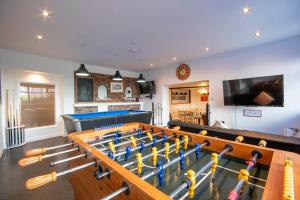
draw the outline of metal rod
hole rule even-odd
[[[244,183],[244,179],[240,179],[239,181],[233,190],[233,191],[238,193],[242,187]],[[249,172],[251,171],[251,170],[254,166],[254,164],[253,166],[250,162],[247,166],[246,170]],[[256,162],[257,156],[258,158],[258,153],[257,153],[253,156],[252,161],[255,162]]]
[[[81,154],[71,157],[59,160],[58,161],[50,162],[50,165],[51,167],[56,165],[59,164],[73,160],[78,159],[82,157],[86,156],[86,154]]]
[[[124,151],[119,153],[118,153],[113,156],[116,157],[126,154],[126,151]],[[132,149],[131,152],[135,152],[135,151],[140,149],[140,147],[136,147]],[[144,147],[147,147],[153,144],[150,142],[148,143],[146,143]],[[157,133],[152,135],[152,136],[156,136],[163,133],[164,132],[161,132]],[[164,140],[162,139],[161,139],[156,142],[158,143],[162,141]],[[144,139],[148,137],[146,135]],[[131,143],[131,141],[126,142],[129,143]],[[141,138],[140,139],[141,141]]]
[[[57,173],[57,177],[60,176],[64,175],[80,170],[90,166],[94,165],[99,161],[92,161],[94,162],[90,162],[82,165],[77,166],[73,168],[71,168],[67,170],[62,171]]]
[[[132,160],[134,161],[128,162],[122,165],[122,167],[126,168],[136,163],[137,160]],[[97,178],[98,179],[100,179],[110,174],[112,172],[106,171],[108,172],[104,172],[98,175]],[[142,161],[154,155],[152,154],[154,153],[151,153],[147,155],[142,157]],[[158,154],[162,152],[165,151],[165,147],[157,151],[157,155]],[[173,144],[169,146],[170,149],[176,146],[176,144]],[[183,140],[181,140],[180,143],[180,145],[185,141]],[[169,137],[174,137],[172,136],[171,136]]]
[[[55,153],[42,155],[42,158],[47,158],[59,155],[71,152],[76,151],[79,149],[77,148],[71,148],[73,149],[69,149],[64,151],[57,152]]]
[[[107,138],[115,136],[115,135],[117,132],[116,130],[114,133],[108,134],[101,136],[102,139],[101,140],[104,138]],[[137,133],[137,130],[129,130],[131,131],[121,132],[119,133],[123,135],[124,134],[128,134]],[[83,141],[85,142],[92,142],[100,139],[91,138],[93,139],[87,139]]]
[[[109,200],[114,198],[123,192],[124,192],[129,189],[128,186],[125,186],[108,195],[101,199],[104,200]],[[145,180],[151,177],[156,175],[158,171],[157,171],[156,167],[155,169],[151,170],[152,171],[146,174],[141,177],[142,180]],[[163,165],[163,169],[165,169],[169,167],[181,159],[182,158],[178,157],[173,160]],[[194,148],[184,154],[184,157],[187,156],[196,151],[196,148]],[[202,144],[201,143],[200,148],[208,144],[206,142]]]
[[[114,146],[117,147],[127,144],[131,143],[131,141],[127,141],[120,143]],[[148,138],[148,136],[146,136],[136,139],[136,141],[142,140]],[[108,149],[109,148],[105,147],[101,149],[97,149],[100,151],[104,151]],[[151,136],[155,136],[164,133],[162,132],[158,132],[160,133],[156,133]]]
[[[169,162],[167,162],[167,163],[163,165],[163,169],[165,169],[171,166],[175,163],[179,161],[182,158],[178,156],[178,157]],[[155,176],[157,173],[158,172],[157,169],[153,169],[152,171],[147,174],[146,174],[140,178],[143,178],[141,179],[145,180],[152,176]],[[186,157],[190,155],[190,154],[195,152],[196,150],[196,148],[194,148],[189,151],[185,153],[184,152],[184,157]],[[204,146],[208,144],[205,142],[200,145],[200,149]]]
[[[175,191],[174,191],[168,196],[171,198],[173,198],[177,196],[182,190],[186,189],[189,185],[189,180],[186,180],[186,181],[182,183],[179,187],[177,187]],[[209,168],[211,167],[211,165],[215,162],[212,160],[210,161],[206,164],[197,172],[195,176],[197,181],[197,178],[205,171]],[[219,154],[218,159],[219,160],[224,154],[230,150],[230,147],[228,147],[225,149]]]
[[[108,195],[101,199],[104,200],[108,200],[112,199],[120,194],[124,192],[128,189],[130,189],[126,186],[122,187],[119,189],[115,191],[109,195]]]
[[[66,162],[73,160],[78,159],[82,157],[86,156],[86,154],[80,154],[75,156],[63,159],[58,161],[50,162],[50,166],[52,166]],[[79,149],[77,148],[73,148],[68,150],[55,153],[51,154],[47,154],[42,157],[45,158],[46,158],[54,156],[59,155],[70,152],[77,150]],[[131,141],[127,141],[129,142],[125,142],[118,144],[120,145],[116,145],[116,147],[126,144],[131,143]],[[104,151],[109,149],[106,147],[105,147],[101,149],[97,149],[100,151]],[[140,138],[135,141],[141,140],[147,138],[147,136]],[[151,136],[155,136],[159,134],[164,133],[162,132],[154,134]],[[97,145],[91,144],[91,146],[95,146]],[[151,142],[150,145],[152,144]],[[126,153],[125,151],[124,154]],[[162,142],[162,139],[161,140]],[[146,148],[146,145],[145,146]]]
[[[103,141],[90,144],[92,146],[100,145],[103,144],[108,143],[113,141],[113,139],[108,139]],[[139,134],[140,133],[136,132],[135,133],[123,136],[118,139],[124,139],[129,137],[134,136]],[[145,131],[140,132],[143,134],[150,131],[151,130],[147,130]]]
[[[55,153],[42,155],[43,160],[45,158],[47,158],[63,154],[79,150],[80,148],[79,146],[78,148],[74,148],[63,151],[57,152]],[[95,146],[98,144],[94,143],[92,144],[89,145],[91,146]],[[107,149],[106,147],[105,149]],[[76,159],[75,157],[74,159]],[[121,140],[121,137],[120,138]],[[72,158],[71,159],[72,161]]]
[[[57,145],[50,147],[48,147],[44,148],[48,151],[48,150],[52,150],[64,147],[70,146],[74,144],[75,143],[66,143],[68,144]],[[102,136],[102,138],[106,138],[114,136],[117,133],[111,133],[113,134],[109,134]],[[83,141],[85,142],[92,142],[98,140],[97,138],[92,138],[94,139],[87,139]],[[121,132],[121,134],[127,134],[132,132],[136,133],[138,132],[132,131],[129,131],[125,132]],[[122,138],[121,136],[120,139]]]
[[[73,145],[73,143],[68,143],[66,144],[58,145],[50,147],[45,148],[48,150],[51,150],[60,148]]]

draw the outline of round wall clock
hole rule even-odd
[[[179,80],[185,80],[189,78],[191,71],[190,67],[186,64],[181,64],[177,67],[176,71],[176,75]]]

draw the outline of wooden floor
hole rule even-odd
[[[25,151],[33,148],[47,146],[52,146],[57,144],[61,144],[67,142],[67,139],[63,137],[54,138],[43,140],[26,144],[25,146],[9,150],[5,150],[0,161],[0,200],[12,200],[16,199],[21,200],[69,200],[74,199],[73,191],[69,182],[67,176],[61,177],[54,183],[51,183],[46,186],[36,189],[28,191],[24,186],[24,182],[29,178],[39,175],[45,174],[55,170],[59,171],[67,169],[67,164],[63,165],[52,168],[49,167],[49,163],[50,159],[46,161],[24,168],[20,168],[17,163],[19,159],[23,157]],[[51,160],[62,158],[64,156],[58,156]]]

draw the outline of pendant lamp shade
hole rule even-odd
[[[140,74],[137,80],[138,83],[142,83],[146,82],[146,81],[142,74]]]
[[[79,68],[75,71],[75,74],[78,76],[85,76],[85,77],[90,75],[90,74],[86,68],[84,64],[81,64]]]
[[[118,69],[113,77],[113,80],[116,81],[122,81],[123,79],[123,78],[120,73]]]

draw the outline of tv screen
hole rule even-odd
[[[155,82],[153,81],[147,81],[143,83],[139,83],[140,93],[143,94],[154,94],[156,93],[156,89]]]
[[[276,75],[274,76],[270,76],[250,78],[243,79],[229,80],[223,81],[224,105],[229,106],[273,106],[284,107],[284,82],[283,75]]]

